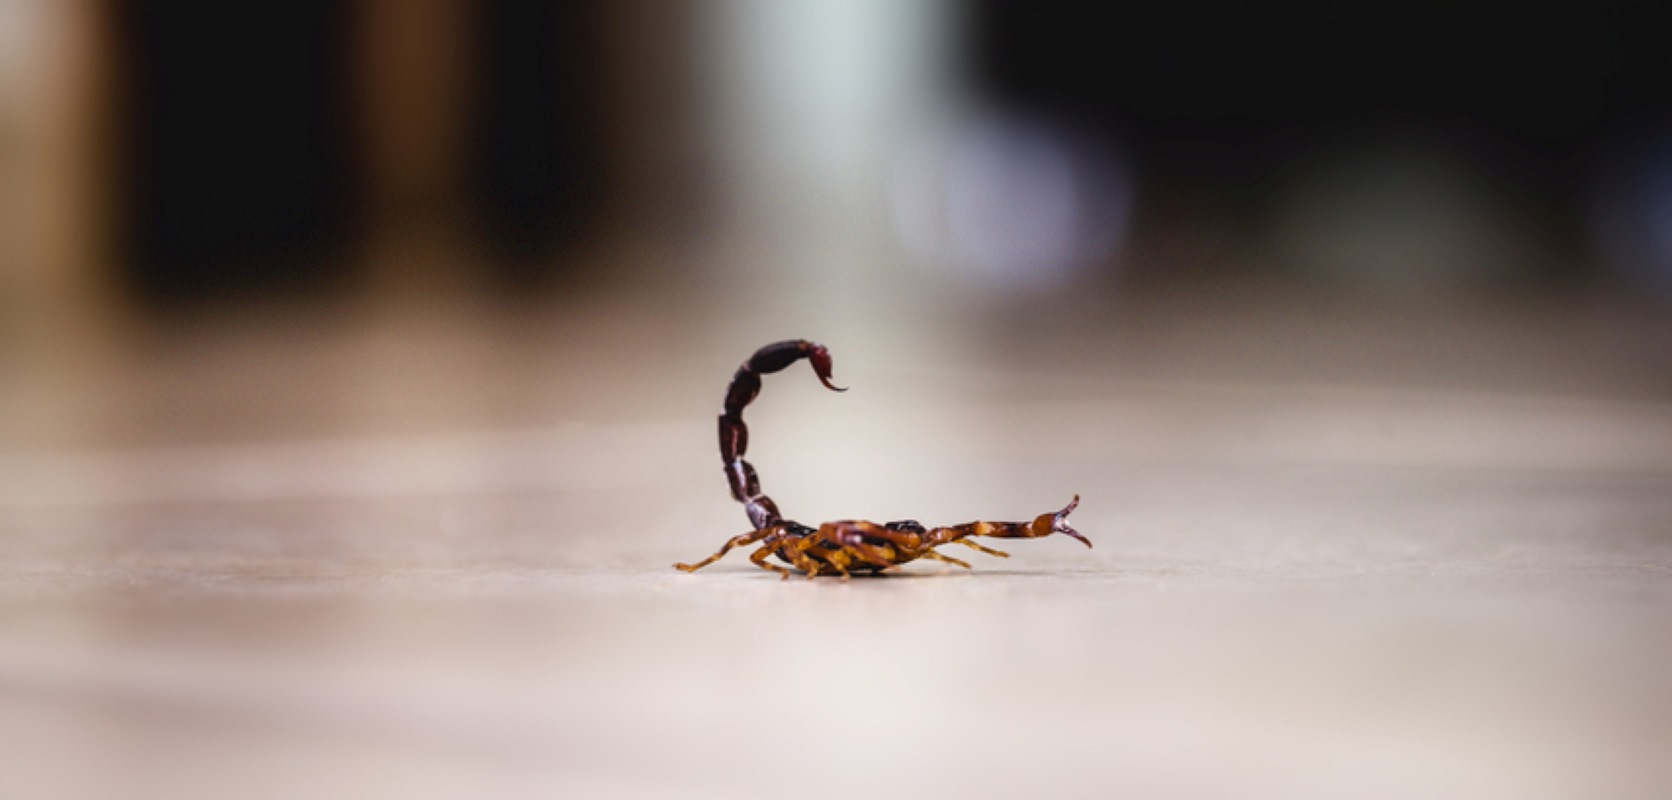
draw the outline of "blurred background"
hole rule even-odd
[[[898,0],[341,0],[210,6],[180,1],[0,0],[0,693],[15,796],[212,795],[261,774],[274,795],[448,794],[451,788],[640,796],[761,794],[774,784],[710,765],[745,740],[866,740],[891,753],[962,732],[1009,740],[1018,728],[1042,734],[978,776],[934,778],[885,759],[876,773],[897,790],[1211,796],[1260,785],[1286,796],[1342,796],[1376,784],[1393,796],[1650,797],[1667,790],[1672,593],[1672,12],[1653,2],[1100,3]],[[1080,492],[1092,553],[1036,542],[967,581],[883,581],[786,592],[739,557],[678,580],[665,564],[702,555],[741,528],[716,461],[711,420],[735,364],[759,345],[789,337],[829,344],[847,396],[824,396],[799,369],[772,379],[749,417],[766,490],[800,520],[1028,518]],[[796,721],[738,709],[750,698],[801,696],[800,675],[859,675],[857,684],[792,701]],[[927,688],[914,680],[970,658],[990,668]],[[1040,669],[1085,689],[1036,686]]]
[[[241,330],[283,312],[298,327],[361,323],[368,314],[427,316],[426,303],[533,321],[608,299],[623,311],[603,324],[666,335],[711,334],[734,352],[765,338],[887,328],[887,339],[1074,336],[1054,321],[1075,312],[1101,324],[1158,302],[1157,320],[1186,319],[1198,336],[1233,315],[1290,301],[1307,314],[1528,312],[1588,328],[1618,314],[1663,318],[1672,278],[1672,123],[1667,103],[1666,14],[1647,3],[1371,4],[1327,11],[1312,3],[1081,6],[1003,2],[708,3],[302,2],[281,9],[204,11],[181,3],[13,2],[3,12],[4,305],[9,357],[56,362],[190,317]],[[1622,324],[1624,339],[1666,355],[1666,326]],[[1666,390],[1664,369],[1608,377],[1638,392]]]

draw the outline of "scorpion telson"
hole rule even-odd
[[[792,571],[766,561],[773,556],[811,576],[838,575],[845,579],[853,572],[878,572],[922,558],[944,562],[968,569],[970,564],[935,551],[938,546],[957,543],[999,558],[1009,554],[972,542],[966,537],[1039,538],[1060,532],[1092,547],[1092,543],[1067,523],[1067,516],[1078,506],[1078,495],[1060,511],[1043,513],[1029,522],[974,522],[930,529],[911,519],[880,524],[857,520],[830,521],[814,529],[783,517],[774,501],[761,491],[758,474],[745,458],[749,434],[742,417],[743,410],[760,392],[762,375],[780,372],[805,357],[823,385],[834,391],[847,391],[832,384],[832,359],[826,347],[802,339],[771,344],[756,351],[736,372],[728,388],[719,422],[719,448],[733,498],[742,503],[754,530],[731,538],[712,556],[695,564],[675,564],[676,568],[690,573],[718,560],[735,547],[760,544],[750,557],[752,563],[788,578]]]

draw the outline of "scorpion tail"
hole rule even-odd
[[[824,346],[803,340],[791,340],[771,344],[761,348],[739,367],[727,389],[722,413],[718,418],[720,451],[733,498],[744,504],[751,523],[758,531],[783,521],[775,502],[761,492],[757,472],[744,458],[748,442],[748,431],[742,417],[743,409],[758,396],[761,386],[761,376],[782,371],[803,358],[808,359],[818,378],[825,387],[835,391],[846,391],[832,383],[832,358]]]

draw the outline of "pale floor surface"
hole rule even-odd
[[[1083,495],[1075,521],[1097,548],[1062,539],[1006,543],[1007,561],[956,548],[974,572],[916,564],[889,578],[779,582],[737,554],[694,576],[672,571],[742,530],[713,455],[713,405],[751,330],[670,341],[657,332],[505,337],[478,320],[276,337],[172,333],[95,358],[96,368],[11,389],[0,488],[0,797],[738,797],[742,796],[1655,798],[1672,792],[1672,416],[1661,376],[1613,390],[1609,377],[1668,367],[1654,350],[1599,367],[1585,346],[1550,350],[1545,327],[1513,325],[1432,359],[1396,343],[1454,334],[1396,321],[1363,342],[1324,343],[1300,321],[1218,322],[1226,341],[1263,336],[1295,363],[1267,354],[1265,373],[1198,337],[1116,332],[1053,351],[1014,339],[1010,354],[840,334],[831,340],[847,396],[827,396],[801,371],[774,377],[749,417],[766,489],[803,521],[852,516],[948,522],[1029,517]]]

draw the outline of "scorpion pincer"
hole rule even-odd
[[[728,388],[718,421],[720,452],[733,498],[742,503],[754,530],[731,538],[712,556],[694,564],[675,564],[676,568],[689,573],[717,561],[737,546],[759,545],[749,559],[758,566],[789,578],[791,571],[766,560],[773,556],[812,577],[837,574],[846,580],[852,572],[875,573],[922,558],[969,568],[967,563],[937,552],[934,548],[955,542],[993,556],[1005,557],[1009,554],[983,546],[967,537],[1040,538],[1059,532],[1092,547],[1092,543],[1066,522],[1079,503],[1078,495],[1060,511],[1043,513],[1029,522],[974,522],[928,529],[913,519],[880,524],[859,520],[828,522],[815,529],[783,517],[774,501],[762,492],[756,471],[745,458],[749,433],[741,415],[744,409],[760,392],[762,375],[780,372],[802,359],[808,360],[822,385],[836,392],[847,391],[832,384],[832,358],[825,346],[800,339],[771,344],[756,351],[736,372]]]

